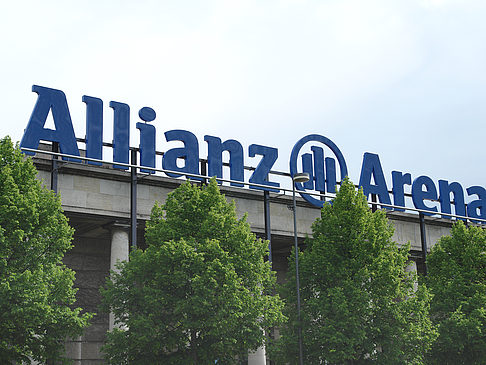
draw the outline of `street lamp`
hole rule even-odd
[[[295,184],[298,183],[304,183],[310,180],[310,175],[307,173],[297,173],[292,176],[293,203],[294,234],[295,256],[296,283],[297,299],[298,330],[299,356],[299,364],[303,365],[303,352],[302,337],[301,314],[300,286],[299,273],[299,264],[298,245],[297,230],[296,207]]]

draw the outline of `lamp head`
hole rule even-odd
[[[296,183],[294,182],[304,183],[309,181],[310,180],[310,176],[309,173],[305,173],[306,172],[302,173],[296,173],[292,178],[293,182]]]

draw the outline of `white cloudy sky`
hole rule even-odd
[[[486,184],[486,2],[482,0],[389,0],[183,1],[141,0],[25,1],[3,1],[0,7],[0,103],[2,110],[0,136],[11,135],[14,140],[20,140],[36,99],[31,90],[33,84],[60,89],[66,93],[77,136],[83,138],[85,131],[85,105],[81,100],[83,95],[101,97],[105,104],[105,141],[111,141],[111,109],[107,108],[110,100],[129,103],[132,113],[132,145],[138,145],[138,134],[135,128],[138,108],[149,106],[157,111],[158,150],[168,149],[162,132],[172,129],[185,129],[197,134],[202,148],[204,134],[239,140],[246,148],[253,143],[277,147],[279,151],[278,168],[287,170],[291,147],[301,137],[311,133],[323,134],[335,142],[344,154],[351,178],[357,182],[364,151],[378,153],[388,181],[392,170],[410,172],[413,178],[421,175],[458,181],[465,187]],[[247,157],[245,163],[254,166],[259,161]]]

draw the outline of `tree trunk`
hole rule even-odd
[[[192,357],[193,363],[194,365],[198,365],[198,356],[197,351],[196,336],[196,331],[191,331],[191,338],[190,342]]]

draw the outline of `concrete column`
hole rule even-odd
[[[412,260],[408,262],[406,267],[405,270],[407,272],[413,272],[417,273],[417,265],[415,261]],[[418,287],[418,283],[417,279],[414,283],[414,291],[417,291]]]
[[[249,352],[248,357],[248,365],[266,365],[266,360],[265,347],[263,346],[258,348],[255,352]]]
[[[110,265],[110,269],[116,272],[120,271],[116,267],[116,263],[123,261],[127,261],[129,257],[129,224],[116,223],[111,226],[111,250]],[[110,312],[109,319],[109,330],[111,331],[114,327],[114,315]]]
[[[77,337],[72,339],[68,339],[68,341],[66,344],[66,356],[73,361],[73,365],[79,365],[81,364],[82,356],[82,338],[83,337],[79,336]]]

